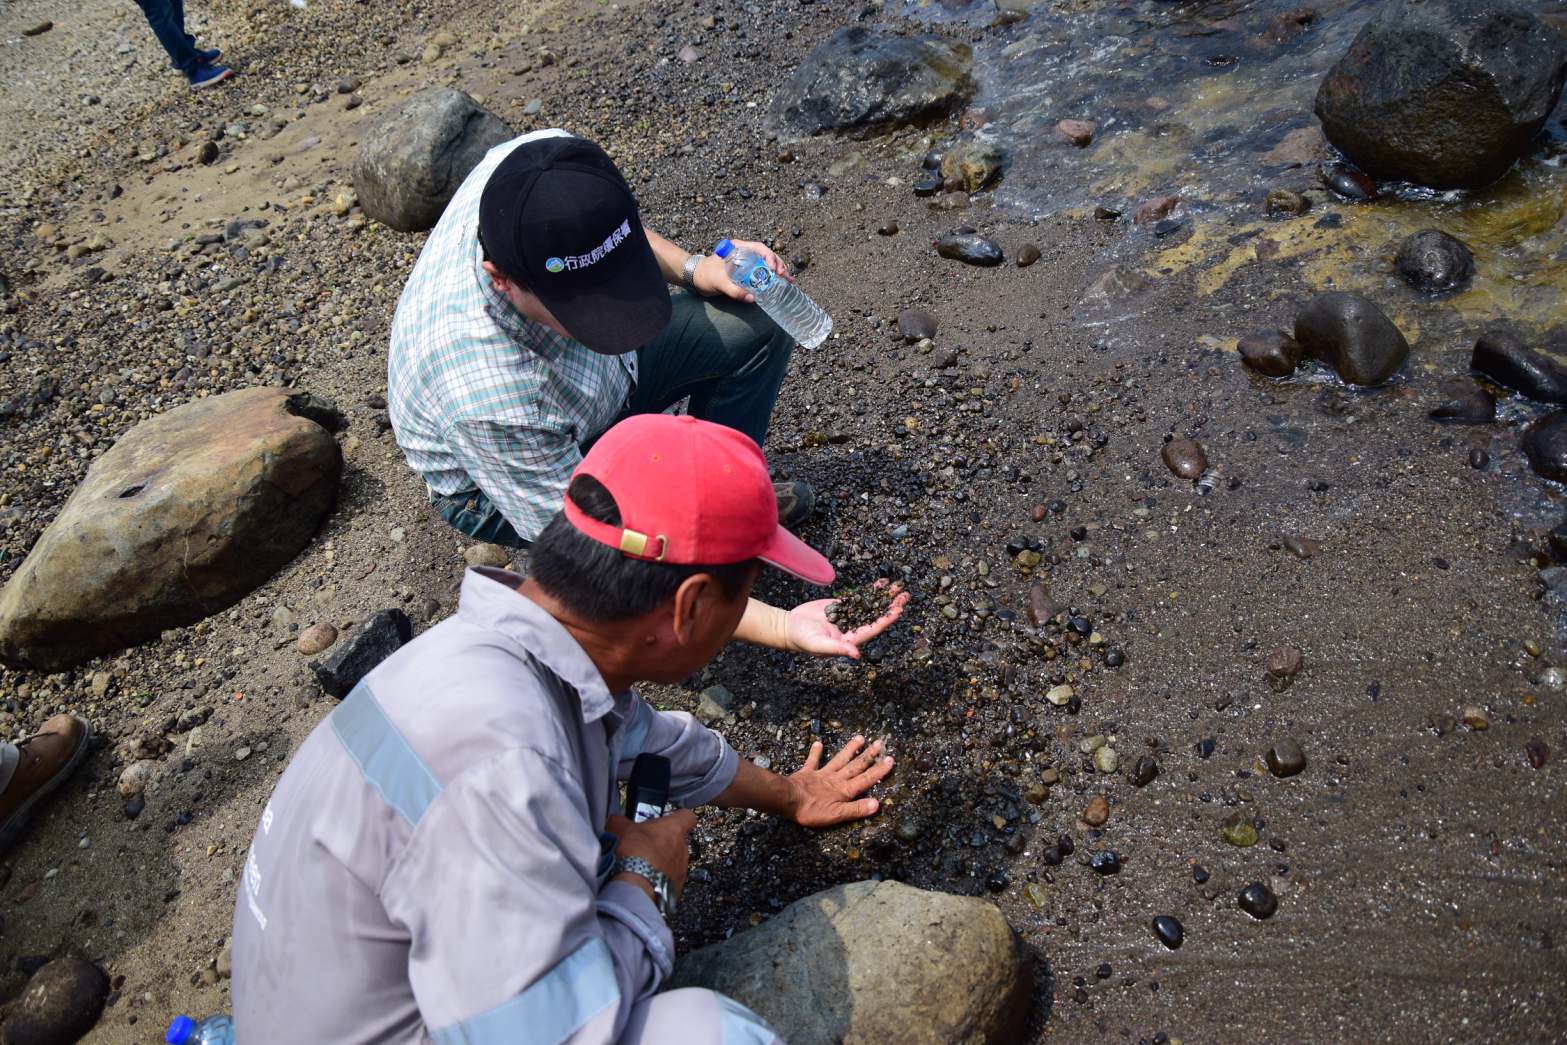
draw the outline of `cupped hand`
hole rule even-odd
[[[689,836],[696,826],[696,816],[689,810],[681,809],[657,818],[636,823],[622,816],[613,814],[606,818],[605,830],[617,838],[616,852],[619,857],[641,857],[669,878],[677,898],[683,891],[689,867]]]
[[[794,821],[802,826],[820,828],[871,816],[879,810],[879,800],[862,795],[892,771],[895,761],[890,757],[880,758],[884,743],[878,740],[867,746],[863,736],[856,735],[825,765],[820,764],[824,746],[818,741],[813,743],[805,765],[788,778],[793,793],[792,812]]]
[[[861,646],[886,631],[900,616],[910,597],[897,583],[890,586],[892,599],[886,613],[874,622],[845,633],[827,617],[827,609],[839,600],[823,599],[802,604],[789,611],[787,623],[787,644],[790,649],[822,657],[841,656],[859,659]],[[876,581],[876,587],[887,587],[888,581]]]
[[[695,290],[705,296],[723,295],[735,300],[750,303],[755,301],[754,296],[731,279],[726,269],[724,260],[709,254],[697,264],[692,277],[692,283]],[[736,249],[748,249],[758,254],[776,274],[789,281],[793,282],[793,276],[787,264],[776,254],[762,243],[755,241],[732,240]]]

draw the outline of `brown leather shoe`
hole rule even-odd
[[[815,490],[808,484],[801,482],[782,482],[773,484],[778,506],[779,524],[786,528],[792,529],[805,521],[813,513],[816,502]]]
[[[34,807],[61,784],[79,765],[87,753],[92,730],[87,720],[70,714],[59,714],[46,721],[38,733],[17,743],[19,761],[10,781],[0,795],[0,851],[9,848],[21,834]]]

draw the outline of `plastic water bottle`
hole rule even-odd
[[[232,1018],[222,1014],[209,1017],[199,1023],[185,1015],[176,1016],[168,1028],[165,1039],[166,1045],[236,1045]]]
[[[777,276],[760,255],[748,249],[736,247],[731,240],[725,239],[715,246],[714,254],[725,262],[731,280],[754,295],[757,304],[786,332],[804,348],[811,349],[820,345],[832,331],[832,318],[794,284]]]

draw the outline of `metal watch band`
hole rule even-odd
[[[657,905],[662,915],[667,919],[673,915],[676,904],[671,884],[667,876],[644,859],[633,856],[617,858],[613,867],[613,873],[627,872],[644,877],[653,887],[658,900]]]
[[[706,255],[698,253],[689,255],[682,267],[682,279],[685,286],[694,288],[694,276],[697,266]]]

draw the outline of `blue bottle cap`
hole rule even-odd
[[[720,241],[714,249],[714,254],[721,259],[726,258],[732,252],[734,244],[731,240],[726,238]]]
[[[179,1015],[172,1020],[166,1033],[165,1042],[169,1045],[184,1045],[195,1031],[196,1023],[191,1017],[184,1015]]]

